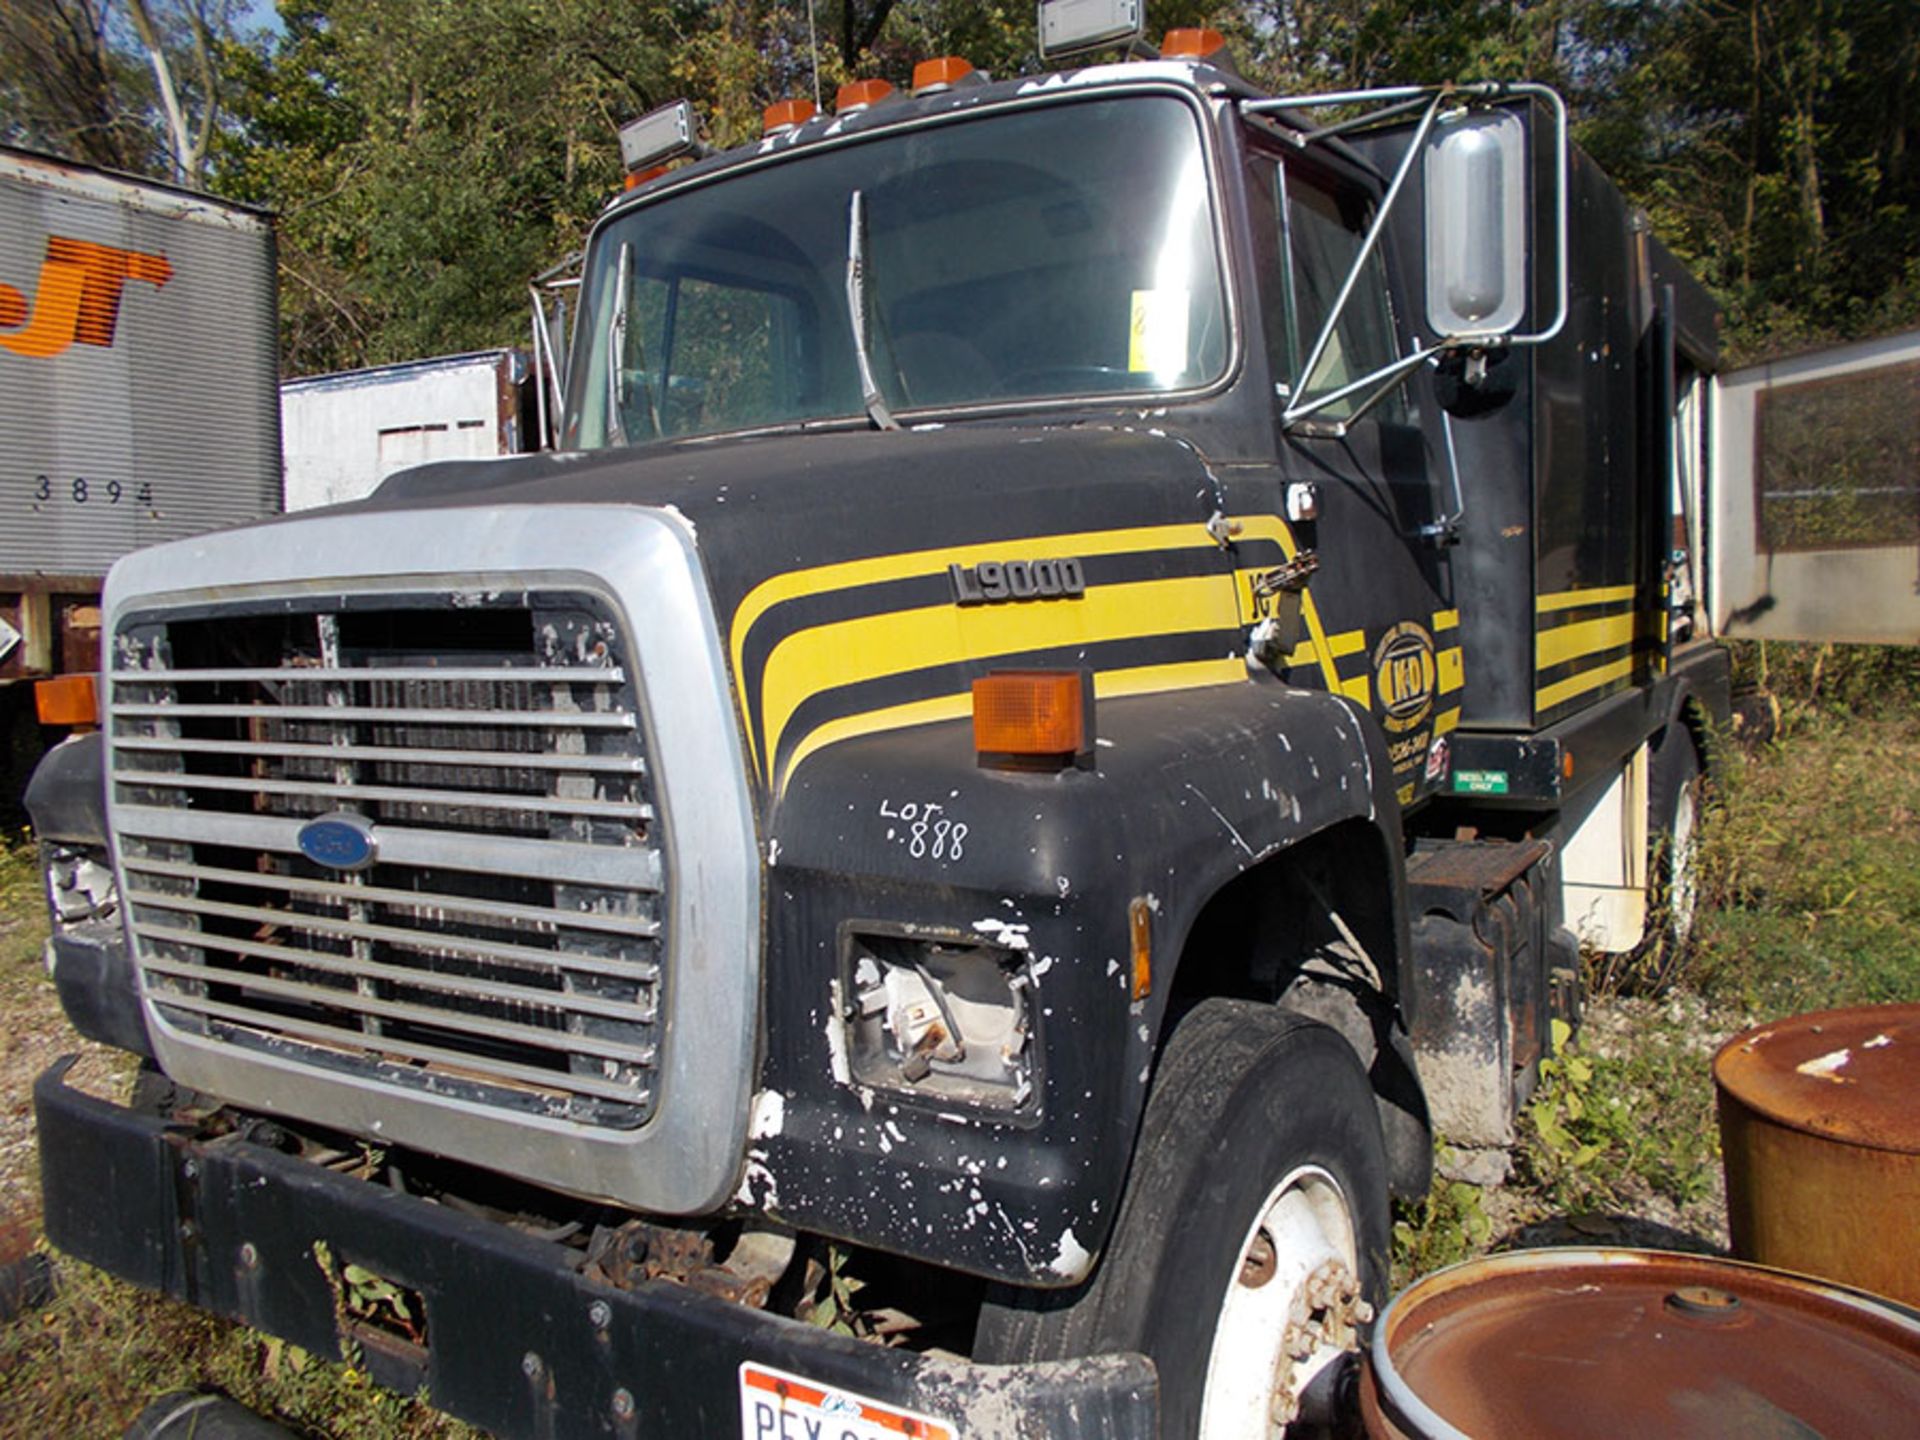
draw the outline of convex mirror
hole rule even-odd
[[[1526,131],[1520,116],[1505,110],[1466,110],[1440,116],[1428,138],[1424,157],[1427,320],[1434,333],[1447,338],[1504,336],[1518,328],[1525,314],[1527,294]]]

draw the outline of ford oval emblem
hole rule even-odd
[[[297,845],[302,854],[317,864],[339,871],[360,871],[372,865],[376,859],[377,841],[372,825],[363,817],[352,813],[338,812],[317,818],[302,826],[297,835]]]

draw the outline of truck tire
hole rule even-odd
[[[1683,724],[1670,723],[1652,752],[1648,785],[1649,839],[1648,927],[1628,969],[1623,988],[1634,994],[1658,995],[1670,988],[1682,968],[1695,923],[1699,899],[1699,856],[1697,838],[1703,772],[1692,736]]]
[[[1118,1350],[1144,1350],[1159,1368],[1162,1435],[1209,1440],[1297,1433],[1303,1395],[1336,1379],[1385,1289],[1388,1237],[1387,1163],[1373,1093],[1352,1047],[1333,1029],[1299,1015],[1250,1002],[1209,999],[1183,1018],[1169,1041],[1148,1105],[1131,1175],[1105,1255],[1091,1279],[1070,1291],[996,1290],[982,1310],[974,1358],[1000,1362],[1065,1358]]]

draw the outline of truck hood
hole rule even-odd
[[[777,794],[807,754],[838,740],[962,715],[973,679],[992,667],[1071,667],[1138,680],[1170,666],[1222,666],[1242,648],[1229,560],[1206,526],[1222,502],[1216,480],[1192,446],[1146,426],[983,427],[772,436],[628,450],[430,465],[398,474],[367,499],[310,516],[417,521],[423,511],[553,506],[633,506],[668,511],[692,538],[736,695],[756,781]]]
[[[781,574],[882,556],[1174,523],[1203,524],[1220,503],[1214,478],[1193,447],[1156,429],[1110,425],[1025,428],[988,426],[770,436],[609,451],[548,453],[494,461],[437,463],[398,473],[366,499],[327,513],[525,504],[629,504],[675,510],[692,530],[723,620],[756,587]]]

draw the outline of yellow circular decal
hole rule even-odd
[[[1389,629],[1374,649],[1373,660],[1375,691],[1384,726],[1392,732],[1405,732],[1423,723],[1431,711],[1437,683],[1437,660],[1433,641],[1428,631],[1415,622],[1402,622]]]

